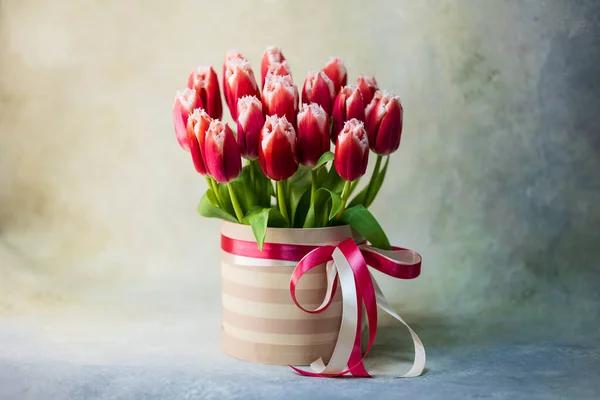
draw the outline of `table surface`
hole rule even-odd
[[[426,322],[414,326],[426,345],[428,359],[426,374],[417,378],[401,379],[394,376],[408,369],[411,352],[408,333],[399,326],[381,326],[373,353],[369,356],[367,368],[376,375],[376,379],[321,379],[300,377],[286,366],[262,366],[235,360],[222,355],[218,343],[218,314],[206,318],[199,324],[196,319],[179,316],[121,319],[83,318],[79,313],[77,318],[68,315],[39,317],[0,317],[0,399],[165,399],[169,398],[210,399],[351,399],[369,396],[375,399],[393,399],[410,396],[432,399],[507,398],[516,399],[600,399],[600,348],[598,339],[589,335],[556,333],[549,328],[535,324],[524,326],[499,323],[478,324],[474,323],[449,324]]]

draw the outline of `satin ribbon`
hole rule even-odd
[[[322,246],[265,243],[261,252],[255,242],[234,239],[221,235],[221,246],[224,251],[237,256],[298,262],[292,274],[290,282],[290,294],[295,305],[307,313],[321,313],[329,307],[339,283],[342,293],[342,319],[337,341],[331,357],[327,366],[320,357],[310,365],[312,372],[290,366],[301,375],[317,377],[337,377],[349,374],[358,377],[371,377],[364,367],[364,361],[372,347],[377,332],[377,306],[406,326],[410,333],[414,344],[415,356],[412,367],[399,377],[417,377],[423,372],[426,359],[424,346],[418,336],[410,327],[390,306],[367,266],[371,267],[389,276],[400,279],[414,279],[420,274],[421,264],[421,256],[412,250],[396,247],[391,250],[382,250],[369,245],[357,245],[353,239],[347,239],[335,246],[328,245]],[[296,300],[296,285],[303,275],[312,269],[326,263],[327,291],[321,305],[314,310],[306,309]],[[362,354],[362,338],[363,304],[369,329],[369,336],[366,351]]]

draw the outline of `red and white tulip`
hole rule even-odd
[[[346,181],[352,182],[361,177],[366,173],[369,151],[369,145],[366,131],[363,122],[356,119],[351,119],[345,123],[343,128],[338,136],[335,149],[334,160],[334,166],[338,174]]]
[[[323,108],[316,103],[302,105],[298,114],[297,121],[297,151],[299,163],[306,166],[311,167],[315,165],[321,156],[330,149],[329,119],[327,114]]]
[[[366,115],[367,129],[370,147],[373,152],[381,156],[390,154],[394,152],[399,148],[403,125],[403,109],[398,97],[390,94],[377,91],[366,110]]]

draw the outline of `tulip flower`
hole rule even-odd
[[[289,226],[290,221],[285,198],[285,180],[291,177],[298,170],[297,148],[297,142],[296,133],[292,125],[285,116],[281,117],[274,115],[266,118],[261,134],[259,148],[259,163],[262,171],[267,177],[276,181],[277,195],[277,200],[281,214]]]
[[[251,160],[257,159],[261,128],[262,130],[265,120],[263,113],[263,107],[261,102],[256,96],[245,96],[238,100],[237,107],[237,113],[238,117],[237,124],[237,141],[242,157]]]
[[[335,99],[335,93],[334,85],[330,78],[322,71],[318,72],[309,72],[302,89],[302,102],[306,104],[313,103],[317,103],[324,109],[328,116],[330,116],[332,112],[334,99]]]
[[[268,79],[269,75],[273,75],[284,76],[289,75],[291,78],[291,69],[287,61],[284,61],[280,62],[275,62],[271,63],[269,67],[265,76],[265,80]],[[264,81],[263,83],[263,88],[264,86]]]
[[[174,103],[173,112],[174,125],[176,137],[181,147],[186,150],[189,150],[187,127],[188,117],[191,112],[199,106],[200,99],[196,91],[188,88],[187,88],[182,92],[177,92]]]
[[[315,165],[321,156],[330,149],[329,120],[327,113],[319,104],[313,103],[302,105],[298,114],[297,121],[297,151],[299,163],[306,166],[311,167]]]
[[[280,48],[273,46],[268,46],[264,52],[261,59],[261,86],[264,87],[265,82],[270,66],[274,63],[282,63],[286,60]]]
[[[363,122],[356,119],[351,119],[345,123],[343,128],[338,136],[335,149],[334,160],[334,166],[337,172],[345,181],[349,182],[354,181],[365,174],[367,166],[369,151],[368,138]]]
[[[285,116],[281,117],[274,115],[266,118],[265,123],[261,131],[259,149],[259,158],[260,166],[264,174],[269,178],[277,181],[281,181],[287,179],[293,175],[298,169],[297,142],[296,133],[292,125]]]
[[[365,120],[365,111],[361,93],[357,86],[353,85],[349,85],[342,88],[336,97],[332,113],[333,125],[331,135],[332,142],[335,143],[339,132],[343,129],[345,122],[354,118],[364,122]]]
[[[342,86],[346,86],[347,82],[347,71],[345,66],[342,60],[338,58],[331,58],[329,62],[326,65],[323,70],[327,76],[331,79],[334,85],[334,90],[337,95]]]
[[[399,98],[387,93],[382,93],[378,91],[367,107],[366,112],[367,129],[370,147],[372,151],[380,156],[389,155],[399,148],[403,124],[403,110]]]
[[[222,108],[221,97],[217,75],[213,68],[208,66],[201,66],[191,72],[191,73],[188,79],[188,88],[193,89],[198,93],[200,103],[199,107],[203,108],[212,118],[219,119],[222,117]]]
[[[228,125],[218,120],[213,120],[210,124],[206,134],[203,153],[206,166],[209,173],[218,183],[226,183],[236,178],[240,173],[242,168],[240,152],[233,134]]]
[[[375,93],[378,89],[378,85],[374,76],[359,75],[356,81],[356,84],[360,91],[363,99],[363,102],[365,109],[371,101]]]
[[[212,119],[204,109],[196,108],[193,113],[190,114],[187,123],[187,130],[189,147],[194,165],[196,169],[200,174],[204,175],[208,172],[204,160],[204,148],[206,133],[212,120]]]
[[[225,99],[226,104],[227,104],[229,108],[230,101],[230,96],[226,77],[227,65],[234,60],[246,60],[242,54],[236,50],[229,50],[226,54],[224,63],[222,69],[222,80],[223,92]]]
[[[234,58],[225,63],[225,88],[226,98],[231,115],[234,120],[237,121],[237,101],[242,97],[246,95],[260,97],[259,89],[256,82],[250,63],[246,59]]]
[[[262,95],[262,101],[264,110],[267,115],[276,115],[280,117],[286,116],[288,122],[295,124],[296,120],[296,115],[298,110],[299,96],[297,87],[293,83],[290,75],[285,76],[269,75],[266,80]]]

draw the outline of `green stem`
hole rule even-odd
[[[220,196],[216,182],[213,178],[207,175],[206,176],[206,180],[209,187],[213,192],[217,200],[218,204],[218,206],[222,209],[224,209],[222,200]]]
[[[311,179],[312,177],[311,186],[311,193],[310,204],[313,205],[315,201],[317,186],[317,175],[316,171],[312,170],[311,171]]]
[[[370,180],[367,189],[364,200],[364,204],[370,204],[372,201],[371,196],[373,195],[374,187],[374,182],[375,178],[379,175],[380,171],[381,164],[383,157],[384,156],[378,155],[377,154],[377,158],[375,166]]]
[[[255,161],[253,160],[249,160],[249,167],[250,175],[251,187],[254,192],[256,192],[255,175],[255,170],[254,165],[255,167]]]
[[[230,196],[236,216],[240,224],[244,217],[241,207],[236,194],[231,184],[229,182],[227,185]]]
[[[339,211],[336,217],[337,220],[341,219],[341,217],[345,208],[350,194],[351,182],[347,181],[346,181],[343,189],[342,196],[342,203]]]
[[[351,183],[350,191],[349,195],[352,195],[356,187],[359,184],[360,178],[357,179]]]
[[[288,225],[289,227],[290,222],[286,204],[285,199],[285,181],[277,181],[276,183],[277,199],[279,207],[281,213]]]

